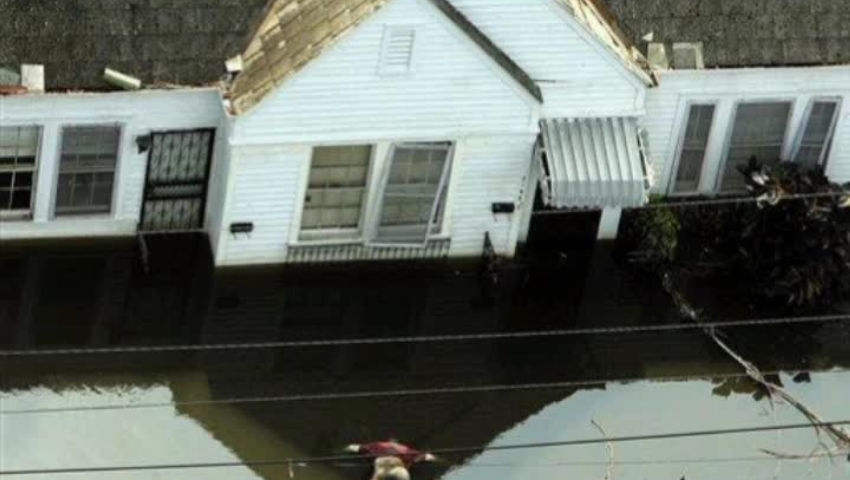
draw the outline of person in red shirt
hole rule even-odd
[[[403,444],[390,440],[391,441],[374,442],[366,444],[353,444],[346,447],[346,451],[375,458],[374,469],[372,480],[410,480],[408,469],[416,463],[436,461],[436,457],[429,453],[420,451]]]

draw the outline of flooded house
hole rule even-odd
[[[11,40],[1,52],[3,95],[0,99],[3,159],[0,180],[0,241],[28,241],[41,238],[129,236],[191,231],[207,233],[217,265],[479,256],[485,249],[510,257],[526,234],[544,157],[547,167],[545,200],[554,206],[590,208],[639,204],[646,200],[646,159],[640,150],[637,123],[651,79],[638,56],[607,21],[600,7],[589,1],[539,0],[520,5],[511,2],[427,0],[370,1],[353,6],[342,0],[302,3],[289,1],[211,2],[188,7],[124,0],[110,3],[60,2],[35,6],[27,2],[4,2],[4,31]]]
[[[832,181],[843,183],[850,180],[850,116],[844,104],[850,95],[850,42],[847,29],[848,9],[847,2],[819,0],[806,2],[763,1],[757,2],[735,2],[674,0],[662,1],[606,0],[627,37],[644,46],[659,86],[647,91],[646,114],[641,125],[647,131],[659,194],[680,195],[706,195],[736,193],[744,189],[743,178],[735,168],[746,164],[752,155],[767,163],[783,160],[797,162],[807,167],[821,166]]]
[[[850,180],[848,120],[841,105],[850,88],[840,3],[763,2],[765,9],[712,2],[653,2],[646,8],[631,0],[395,0],[295,2],[291,0],[211,1],[193,6],[140,1],[39,3],[14,0],[2,3],[4,42],[0,63],[0,243],[49,238],[139,237],[142,247],[151,234],[201,232],[208,237],[216,266],[477,257],[484,252],[510,257],[527,238],[534,208],[600,212],[599,237],[615,237],[621,209],[645,205],[651,193],[666,195],[736,193],[743,187],[735,168],[753,156],[823,166],[834,181]]]

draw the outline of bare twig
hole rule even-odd
[[[591,423],[599,430],[603,437],[606,441],[606,449],[608,453],[609,458],[605,476],[604,475],[603,480],[613,480],[613,474],[615,463],[615,457],[614,446],[612,442],[608,441],[608,435],[604,429],[595,419],[591,419]]]
[[[850,450],[850,435],[844,429],[834,425],[826,424],[822,418],[780,386],[767,380],[760,370],[751,362],[745,359],[736,352],[725,342],[719,336],[714,328],[707,327],[703,330],[716,344],[734,360],[743,367],[747,375],[754,381],[766,389],[770,396],[776,396],[791,405],[804,415],[812,424],[818,437],[818,442],[825,450],[830,451],[828,447],[823,444],[820,434],[822,429],[836,446],[839,451]],[[666,272],[663,276],[663,284],[665,289],[670,295],[682,315],[699,324],[702,323],[702,314],[689,303],[673,284],[672,276]]]

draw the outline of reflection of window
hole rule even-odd
[[[111,126],[98,126],[94,127],[75,127],[65,128],[63,132],[55,211],[56,215],[63,215],[89,213],[109,213],[111,210],[115,171],[117,162],[120,128]]]
[[[450,168],[452,144],[446,143],[408,143],[395,145],[392,150],[387,180],[384,188],[376,238],[377,243],[401,243],[424,244],[430,234],[439,233],[441,228],[447,185],[447,179]]]
[[[30,214],[33,197],[33,192],[37,162],[37,154],[39,142],[39,127],[4,127],[0,128],[0,218],[7,216],[25,216]]]
[[[683,140],[673,189],[673,193],[689,193],[698,191],[708,139],[715,109],[714,105],[692,105],[689,109],[688,120]]]
[[[795,161],[809,168],[824,164],[829,154],[835,121],[837,117],[838,107],[838,102],[833,100],[816,100],[811,104],[802,135],[795,157]]]
[[[781,156],[791,107],[791,102],[761,102],[740,104],[737,109],[725,165],[720,182],[720,190],[725,191],[733,191],[742,190],[745,186],[744,178],[737,167],[746,166],[752,156],[765,165],[778,162]]]
[[[372,146],[338,146],[314,148],[308,185],[301,222],[301,233],[302,239],[320,231],[324,235],[334,232],[355,236],[359,230],[366,190],[367,181],[372,153]]]

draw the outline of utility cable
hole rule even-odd
[[[780,202],[790,200],[798,200],[841,197],[850,195],[850,192],[820,192],[816,193],[786,194],[770,198],[748,197],[737,197],[699,200],[686,200],[674,202],[665,202],[651,203],[640,206],[623,207],[623,210],[648,210],[670,208],[680,208],[742,204],[765,202],[768,203],[773,201]],[[559,215],[575,213],[575,210],[570,210],[544,210],[532,212],[533,216],[544,216]]]
[[[780,430],[794,430],[846,425],[850,424],[850,420],[839,420],[827,422],[810,422],[804,423],[705,430],[698,430],[601,438],[590,438],[560,441],[457,447],[430,449],[430,453],[440,456],[460,454],[477,454],[487,451],[509,451],[546,448],[577,446],[606,443],[615,443],[664,440],[672,439],[768,432]],[[68,468],[40,469],[0,470],[0,476],[47,475],[141,471],[247,467],[278,466],[298,466],[346,461],[351,461],[354,457],[350,455],[334,455],[321,457],[289,458],[250,461],[187,463]]]
[[[742,327],[841,322],[850,320],[850,314],[831,314],[827,315],[796,317],[782,317],[762,319],[749,319],[733,321],[709,322],[697,324],[692,322],[672,324],[549,330],[539,331],[485,333],[469,334],[409,336],[323,340],[204,344],[129,346],[78,348],[32,349],[24,350],[0,350],[0,357],[28,357],[74,355],[129,354],[150,353],[220,351],[232,350],[352,346],[359,345],[403,344],[480,341],[590,335],[643,333],[700,330],[707,328],[738,328]]]
[[[0,409],[0,416],[11,415],[46,414],[166,408],[193,407],[207,407],[221,405],[241,405],[335,400],[349,400],[396,397],[408,397],[436,395],[527,391],[546,389],[553,390],[591,386],[614,383],[691,381],[689,380],[749,378],[747,373],[732,373],[698,374],[689,375],[596,379],[555,382],[431,388],[333,393],[322,393],[279,396],[243,397],[215,399],[162,402],[147,402],[66,407],[55,407],[12,409]],[[848,369],[835,369],[812,373],[823,374],[847,373]],[[763,372],[766,375],[777,375],[786,371]]]

